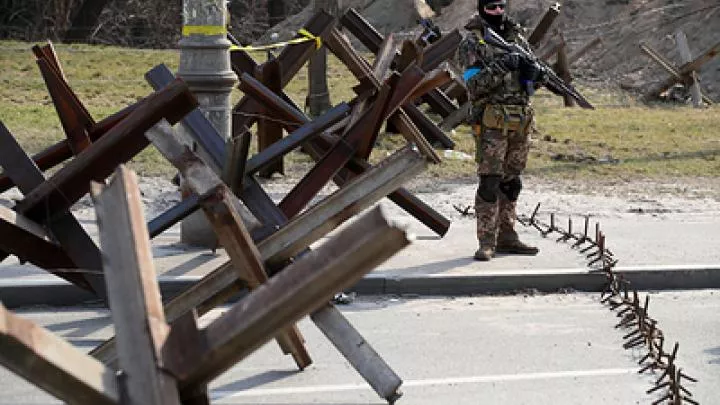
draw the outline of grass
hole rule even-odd
[[[695,109],[683,106],[664,106],[648,107],[639,105],[621,92],[580,87],[581,91],[599,107],[593,111],[562,107],[560,99],[542,91],[535,97],[536,127],[527,173],[550,179],[576,179],[601,178],[631,180],[640,178],[663,180],[686,177],[720,177],[720,139],[717,132],[720,127],[720,108]],[[139,50],[113,47],[76,45],[57,45],[56,49],[69,83],[95,119],[99,120],[149,94],[151,90],[142,77],[145,72],[160,62],[177,71],[179,56],[176,50]],[[13,41],[0,41],[0,118],[28,153],[35,153],[64,137],[60,124],[30,49],[33,44]],[[328,75],[332,103],[347,101],[353,97],[352,87],[357,83],[337,59],[331,56]],[[424,175],[429,178],[457,179],[476,177],[473,160],[449,157],[441,164],[430,168]],[[153,148],[149,148],[133,160],[131,166],[142,175],[169,175],[175,171]],[[378,161],[405,142],[398,135],[381,135],[372,159]],[[307,75],[304,68],[286,88],[287,93],[302,107],[307,89]],[[458,152],[474,156],[474,142],[467,126],[460,126],[453,135]],[[308,158],[292,153],[288,166],[290,170],[308,167]],[[239,100],[242,94],[236,90],[232,100]],[[255,59],[262,62],[266,56],[257,53]]]

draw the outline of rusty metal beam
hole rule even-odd
[[[540,43],[549,31],[553,23],[560,13],[560,3],[556,3],[551,5],[543,16],[540,22],[536,26],[528,38],[528,42],[531,46],[535,47],[540,44]]]
[[[34,189],[17,205],[17,209],[32,218],[40,218],[54,215],[66,211],[89,190],[90,181],[104,181],[120,163],[127,162],[148,145],[149,141],[145,138],[144,133],[163,117],[174,123],[197,106],[197,101],[183,81],[179,80],[164,89],[151,95],[142,101],[140,106],[125,119],[89,148],[78,158],[69,163],[47,181]]]
[[[354,9],[350,8],[342,17],[340,21],[341,25],[347,29],[366,47],[372,52],[377,54],[380,50],[382,44],[385,39],[375,28]],[[440,89],[434,89],[424,95],[422,101],[428,103],[433,110],[445,118],[457,109],[449,98]]]
[[[379,89],[381,83],[372,73],[372,68],[370,64],[355,51],[347,40],[340,31],[334,29],[326,39],[326,45],[330,50],[334,54],[344,63],[357,79],[361,81],[366,80],[375,87]],[[402,114],[399,114],[397,118],[390,119],[393,124],[395,119],[407,119],[402,116],[406,114],[413,120],[415,125],[426,140],[419,140],[411,139],[412,135],[404,134],[406,137],[410,137],[409,141],[417,143],[419,148],[431,159],[438,163],[439,159],[430,146],[425,144],[429,142],[440,142],[444,147],[451,148],[454,146],[454,142],[448,137],[413,104],[403,105]]]
[[[0,364],[64,402],[77,404],[86,403],[101,405],[117,405],[121,403],[120,388],[114,371],[81,351],[43,327],[32,322],[21,318],[9,311],[0,302]]]
[[[274,336],[277,331],[291,324],[326,303],[334,293],[353,284],[365,274],[410,243],[404,232],[394,227],[382,215],[379,210],[375,210],[351,225],[333,238],[288,267],[263,288],[254,291],[239,304],[230,309],[223,317],[213,322],[201,332],[201,341],[206,342],[206,346],[197,352],[190,352],[185,356],[164,356],[165,364],[170,371],[180,379],[180,386],[185,389],[191,389],[205,384],[251,353]],[[170,341],[168,351],[173,346]]]
[[[79,267],[91,271],[102,272],[102,263],[99,249],[70,212],[59,213],[52,221],[41,221],[31,220],[47,225],[54,237],[63,248],[72,262],[69,266],[66,260],[60,256],[61,262],[53,264],[43,250],[38,250],[33,253],[33,262],[41,261],[53,268],[75,268]],[[25,153],[7,128],[0,121],[0,164],[8,176],[26,196],[46,181],[43,175],[34,163]],[[69,272],[61,276],[67,280],[86,290],[102,295],[104,288],[104,283],[98,274],[75,273]],[[6,258],[7,252],[0,252],[0,257]],[[25,213],[16,206],[15,210],[21,214]]]
[[[252,175],[271,163],[275,159],[299,147],[304,143],[312,139],[320,133],[348,116],[351,109],[349,105],[345,103],[340,103],[318,118],[312,121],[308,122],[286,137],[270,146],[262,152],[259,153],[248,160],[245,173]]]
[[[399,189],[388,197],[405,210],[441,236],[449,230],[450,221],[404,189]],[[298,119],[297,125],[309,122],[308,118],[298,110],[279,97],[273,97],[262,90],[262,85],[250,78],[246,83],[245,91],[253,97],[259,98],[268,107],[289,119]],[[349,163],[348,167],[350,171],[342,169],[339,176],[335,176],[334,180],[337,185],[342,187],[347,182],[349,178],[362,173],[372,167],[366,162],[362,162],[358,159],[352,159]],[[332,142],[323,141],[323,135],[316,138],[308,144],[317,146],[319,151],[312,156],[316,161],[328,151]],[[408,118],[407,122],[411,127],[412,123]],[[260,85],[251,85],[255,83]]]

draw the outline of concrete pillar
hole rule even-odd
[[[311,117],[317,117],[321,115],[329,109],[331,105],[327,80],[327,48],[322,48],[310,58],[308,68],[308,89],[307,104]],[[316,12],[321,10],[336,17],[339,13],[341,0],[313,0],[313,7]]]
[[[201,109],[222,137],[227,141],[231,135],[231,115],[232,111],[231,92],[237,83],[237,77],[231,69],[229,50],[231,44],[227,37],[228,16],[226,0],[183,0],[183,35],[179,42],[180,60],[177,76],[184,80],[197,98]],[[217,240],[212,229],[202,212],[198,212],[182,221],[181,242],[195,246],[213,248],[217,246]]]

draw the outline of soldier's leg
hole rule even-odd
[[[489,260],[495,255],[498,227],[498,203],[499,189],[507,146],[507,141],[501,130],[493,129],[485,129],[475,125],[474,130],[476,138],[477,150],[476,158],[478,165],[479,184],[475,200],[475,207],[477,219],[477,235],[479,248],[474,257],[478,260],[485,261]]]
[[[517,233],[514,228],[517,216],[516,210],[518,197],[522,189],[522,181],[520,175],[526,166],[529,152],[529,135],[521,132],[514,133],[509,137],[507,158],[505,164],[505,174],[499,187],[500,191],[499,195],[498,234],[496,249],[497,253],[515,254],[536,255],[539,251],[537,247],[528,245],[520,241]]]

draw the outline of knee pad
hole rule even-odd
[[[507,197],[509,201],[515,202],[518,198],[523,186],[520,177],[515,177],[508,181],[502,182],[499,185],[499,190]]]
[[[497,193],[499,189],[501,177],[500,175],[480,175],[480,183],[477,192],[477,196],[481,199],[486,202],[492,203],[496,202],[498,197]]]

